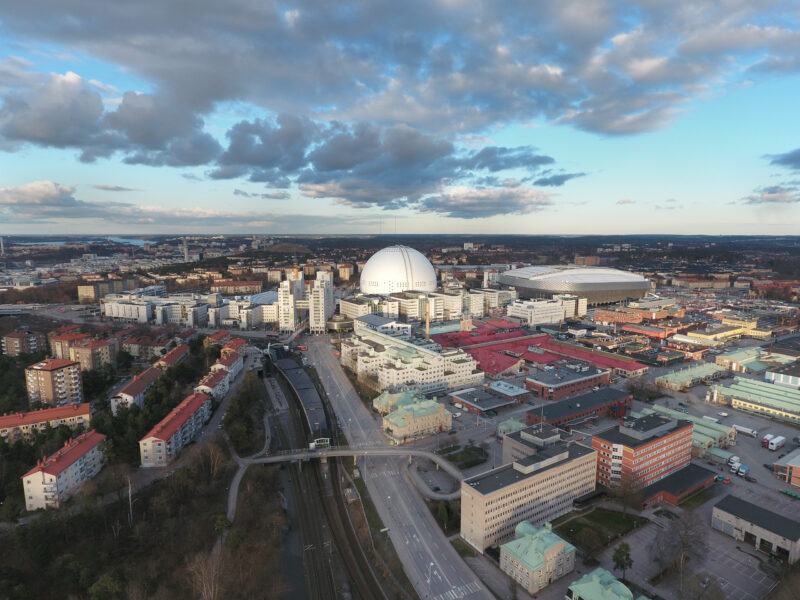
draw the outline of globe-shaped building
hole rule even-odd
[[[382,249],[369,258],[362,271],[360,278],[360,288],[362,293],[385,295],[395,292],[410,290],[430,292],[435,291],[437,284],[436,274],[432,265],[422,253],[410,247],[397,245]]]

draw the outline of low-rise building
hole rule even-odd
[[[213,333],[207,336],[203,341],[204,347],[209,347],[215,345],[223,346],[229,342],[231,338],[231,333],[224,329]]]
[[[220,293],[229,295],[246,294],[256,294],[262,292],[263,284],[261,281],[240,281],[224,280],[220,279],[215,281],[210,287],[211,293]]]
[[[452,424],[452,414],[445,409],[443,405],[433,400],[425,400],[418,402],[401,406],[383,417],[382,425],[383,431],[396,442],[401,444],[410,441],[449,429]]]
[[[776,477],[793,486],[800,487],[800,448],[798,448],[780,458],[773,464],[773,471]]]
[[[40,402],[56,406],[78,403],[83,402],[83,393],[80,364],[74,361],[63,359],[53,359],[49,358],[25,368],[26,384],[28,397],[31,403]]]
[[[245,340],[241,338],[232,338],[224,345],[221,351],[221,355],[224,356],[234,353],[242,357],[246,355],[247,344]]]
[[[165,370],[177,364],[188,357],[190,352],[189,346],[182,344],[180,344],[168,352],[160,359],[154,363],[155,367]]]
[[[545,422],[554,425],[571,425],[600,417],[611,416],[616,419],[622,417],[632,405],[633,395],[626,391],[606,387],[570,398],[542,405],[526,413],[526,424],[531,425],[541,422]]]
[[[218,401],[222,401],[229,389],[229,374],[227,370],[223,369],[212,369],[210,373],[203,377],[194,388],[195,392],[209,395]]]
[[[425,396],[421,395],[417,390],[412,388],[393,393],[386,391],[383,392],[372,401],[374,409],[381,415],[386,415],[398,408],[425,400]]]
[[[532,455],[545,448],[556,445],[562,441],[561,433],[557,428],[546,423],[541,423],[527,427],[523,425],[517,429],[513,428],[503,434],[502,441],[503,448],[502,463],[508,464]]]
[[[70,348],[74,345],[85,340],[90,340],[90,335],[78,332],[68,332],[53,336],[49,339],[51,353],[54,358],[65,359],[70,359]]]
[[[634,596],[630,589],[614,577],[612,573],[602,568],[598,568],[593,571],[584,575],[570,585],[565,596],[566,600],[634,600]],[[638,596],[635,600],[650,600],[644,596]]]
[[[577,444],[559,443],[539,449],[533,454],[520,459],[512,463],[463,480],[461,484],[461,522],[460,535],[464,540],[481,553],[489,546],[507,541],[512,536],[517,525],[525,519],[538,526],[570,511],[576,498],[594,491],[596,475],[596,452],[590,448]]]
[[[0,437],[11,444],[21,439],[30,440],[36,433],[49,427],[54,428],[64,425],[74,430],[83,427],[88,427],[91,419],[91,407],[89,403],[82,403],[67,406],[44,409],[21,413],[8,414],[0,417]]]
[[[104,457],[102,443],[106,436],[93,430],[68,441],[60,450],[39,462],[35,467],[21,477],[23,484],[27,511],[33,511],[38,509],[57,508],[85,482],[97,475],[102,468]]]
[[[779,385],[796,389],[800,389],[800,362],[797,361],[792,363],[776,367],[769,368],[765,373],[765,381]]]
[[[525,380],[526,388],[531,391],[534,396],[549,400],[559,400],[589,391],[596,387],[608,385],[610,378],[610,371],[598,368],[588,363],[563,360],[536,370],[531,370]]]
[[[243,368],[243,360],[242,356],[236,353],[232,353],[220,357],[215,364],[211,366],[211,370],[215,371],[223,369],[229,373],[229,381],[234,381]]]
[[[488,411],[495,411],[499,409],[517,404],[516,400],[490,392],[484,387],[473,388],[475,387],[458,390],[449,394],[449,402],[457,408],[471,414],[483,415]]]
[[[728,404],[734,408],[771,418],[796,424],[800,424],[800,390],[773,384],[768,382],[744,378],[736,376],[731,385],[725,386],[718,385],[711,388],[707,394],[707,400],[718,403]]]
[[[160,369],[152,367],[135,376],[130,382],[125,385],[111,398],[110,403],[112,412],[115,416],[121,406],[129,407],[135,405],[141,409],[144,404],[144,398],[149,390],[162,373]]]
[[[6,334],[2,338],[2,353],[11,357],[43,351],[47,350],[47,341],[46,336],[42,333],[26,329],[23,329]]]
[[[530,594],[535,594],[556,580],[573,571],[575,562],[575,547],[554,533],[549,522],[538,528],[528,521],[522,521],[515,529],[515,539],[500,546],[500,569],[519,584]]]
[[[139,441],[141,466],[146,468],[166,466],[175,459],[183,448],[195,439],[202,431],[203,426],[211,416],[211,397],[202,393],[194,393],[186,398]]]
[[[711,524],[713,528],[726,534],[760,551],[792,564],[800,560],[800,522],[734,496],[728,494],[713,507]]]

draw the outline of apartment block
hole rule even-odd
[[[82,304],[89,304],[98,303],[100,299],[109,294],[133,290],[137,287],[137,281],[135,277],[124,277],[120,279],[110,279],[103,281],[93,282],[77,286],[78,301]]]
[[[309,297],[309,331],[313,334],[324,334],[327,330],[327,322],[332,316],[335,310],[335,305],[333,291],[333,280],[332,273],[325,271],[321,271],[317,273],[317,279],[313,282]]]
[[[211,416],[211,397],[202,393],[194,393],[186,398],[149,432],[139,441],[141,466],[146,468],[166,466],[177,457],[181,450],[200,435],[203,426]]]
[[[11,357],[43,351],[47,350],[47,340],[45,335],[39,332],[24,329],[7,334],[2,337],[2,353]]]
[[[160,359],[154,363],[155,367],[165,370],[177,364],[188,357],[190,352],[189,346],[184,344],[179,344]]]
[[[530,594],[535,594],[556,580],[573,571],[575,563],[576,548],[554,533],[549,522],[541,527],[536,527],[528,521],[522,521],[515,529],[515,539],[500,546],[500,569],[518,583]]]
[[[42,460],[32,469],[22,477],[27,512],[39,509],[58,508],[60,504],[74,494],[82,484],[97,475],[102,468],[104,457],[102,443],[106,436],[93,430],[68,441],[62,448],[52,455]]]
[[[256,294],[262,292],[263,284],[261,281],[243,281],[217,280],[211,285],[210,290],[213,293],[219,293],[231,295],[240,294]]]
[[[83,401],[83,394],[80,364],[74,361],[63,359],[53,359],[49,358],[25,368],[28,399],[31,403],[40,402],[58,406],[79,403]]]
[[[70,359],[70,348],[74,345],[80,342],[91,339],[90,335],[74,331],[60,334],[51,337],[49,341],[51,354],[54,358],[65,359]]]
[[[107,339],[97,339],[83,340],[69,348],[69,359],[79,363],[83,371],[88,371],[97,369],[107,365],[114,365],[119,348],[119,343],[117,339],[113,338]]]
[[[619,486],[621,482],[628,481],[639,487],[645,487],[688,465],[691,460],[693,429],[693,423],[687,420],[673,419],[663,415],[651,414],[633,419],[627,419],[620,425],[593,436],[591,445],[598,454],[597,467],[597,482],[607,487]]]
[[[91,408],[89,403],[82,403],[66,406],[0,416],[0,437],[11,444],[21,439],[28,440],[32,438],[37,431],[43,430],[49,426],[53,428],[65,425],[74,430],[80,427],[89,427],[91,415]]]
[[[144,398],[149,390],[162,373],[160,369],[151,367],[136,376],[128,383],[119,390],[116,395],[112,397],[110,401],[112,413],[116,415],[120,407],[130,407],[134,404],[140,408],[144,407]]]
[[[559,443],[538,449],[535,453],[503,466],[463,480],[461,486],[461,537],[482,554],[487,547],[510,540],[518,524],[526,520],[535,525],[541,525],[570,511],[575,499],[595,490],[597,452],[590,448],[577,444]]]
[[[480,384],[483,379],[483,372],[477,369],[477,363],[470,355],[459,349],[442,349],[438,344],[405,336],[394,336],[364,328],[352,337],[342,342],[341,353],[342,364],[354,371],[359,378],[378,392],[412,386],[416,387],[424,394]]]
[[[198,382],[197,386],[193,390],[198,393],[202,393],[210,396],[219,402],[225,397],[229,389],[229,374],[227,370],[223,369],[212,370]]]
[[[214,365],[211,366],[211,370],[214,371],[222,369],[228,371],[230,381],[234,381],[243,368],[243,360],[242,356],[236,353],[231,353],[226,355],[221,356]]]

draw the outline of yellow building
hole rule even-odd
[[[500,568],[526,590],[530,594],[535,594],[554,581],[573,571],[576,548],[553,533],[549,522],[539,529],[527,521],[522,521],[515,529],[516,538],[500,546]]]
[[[403,405],[384,417],[382,427],[385,433],[400,444],[442,431],[450,429],[452,422],[452,414],[445,409],[443,405],[433,400],[422,400],[424,401]]]
[[[461,485],[461,538],[482,553],[487,547],[511,539],[518,524],[525,519],[538,526],[571,511],[574,499],[596,490],[597,452],[583,445],[562,443],[540,449],[535,453],[498,468],[464,480]]]

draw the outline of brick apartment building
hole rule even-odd
[[[41,402],[56,406],[61,406],[82,402],[83,394],[80,364],[74,361],[56,358],[49,358],[27,367],[25,371],[27,392],[30,402]]]
[[[47,350],[47,343],[46,336],[39,332],[28,330],[20,330],[7,334],[2,337],[2,353],[11,357],[43,351]]]
[[[688,465],[691,460],[693,425],[692,421],[672,419],[661,415],[651,414],[639,418],[626,420],[621,424],[592,437],[592,448],[598,452],[597,469],[597,483],[609,487],[614,487],[625,481],[632,482],[638,487],[645,487]]]
[[[629,392],[606,387],[599,390],[590,392],[541,406],[526,412],[526,425],[533,425],[544,421],[552,425],[566,426],[594,418],[610,416],[617,418],[622,417],[632,405],[633,396]]]
[[[526,388],[532,392],[533,396],[549,400],[559,400],[589,391],[596,387],[608,385],[610,378],[610,371],[598,368],[588,363],[569,361],[561,361],[538,370],[531,370],[525,381]]]

